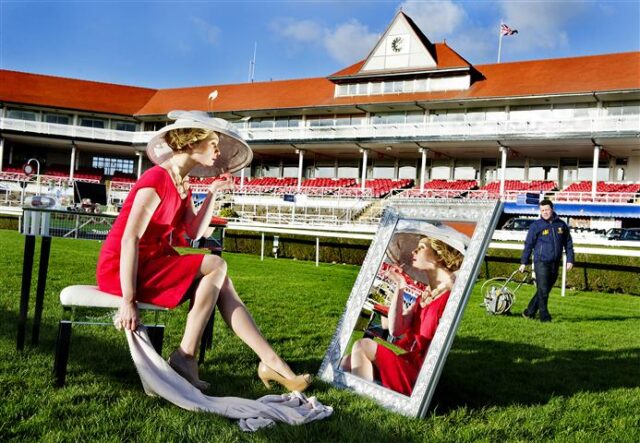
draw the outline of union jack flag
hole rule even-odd
[[[510,28],[509,26],[505,24],[501,24],[501,32],[503,36],[507,36],[517,34],[518,32],[518,30]]]

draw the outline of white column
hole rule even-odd
[[[591,196],[594,200],[596,195],[597,189],[597,178],[599,161],[600,149],[600,145],[594,145],[593,152],[593,164],[592,177]]]
[[[396,180],[400,179],[399,178],[399,158],[395,158],[394,163],[394,167],[393,178]]]
[[[245,169],[244,167],[241,171],[240,182],[240,190],[242,190],[244,186],[245,176]]]
[[[608,175],[608,181],[616,181],[617,177],[616,164],[616,158],[614,157],[610,157],[609,159],[608,170],[609,168]]]
[[[316,237],[316,267],[320,266],[319,265],[319,250],[320,246],[319,241],[319,237]]]
[[[302,178],[303,172],[303,163],[304,151],[302,150],[296,150],[299,155],[298,169],[297,184],[297,190],[300,191],[301,189]]]
[[[421,163],[420,184],[420,190],[421,194],[424,190],[424,187],[426,179],[426,160],[428,152],[428,148],[422,148],[420,149],[421,155]]]
[[[334,178],[338,178],[339,168],[339,162],[337,158],[334,161],[334,172],[333,176]]]
[[[70,162],[70,170],[69,175],[71,180],[72,179],[74,178],[74,174],[76,158],[76,151],[77,149],[75,143],[72,143],[72,148]]]
[[[368,152],[366,149],[362,149],[363,156],[362,163],[361,185],[361,190],[364,191],[366,182],[367,170]]]
[[[4,138],[0,137],[0,171],[2,171],[3,167],[4,146]]]
[[[530,162],[530,158],[528,157],[525,158],[524,169],[524,179],[525,181],[529,181],[529,176]]]
[[[505,192],[505,184],[506,164],[508,147],[500,146],[501,158],[500,182],[500,197],[504,200]]]
[[[138,159],[137,166],[137,178],[139,178],[142,174],[142,158],[143,156],[141,152],[137,152]]]

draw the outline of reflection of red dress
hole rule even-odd
[[[168,172],[160,166],[155,166],[146,171],[132,188],[102,247],[97,268],[97,280],[99,288],[103,291],[122,296],[120,277],[120,261],[121,241],[137,190],[144,188],[154,188],[161,200],[151,219],[147,228],[139,242],[139,247],[136,300],[171,308],[177,306],[185,295],[193,281],[201,265],[204,255],[180,255],[169,243],[170,234],[175,230],[180,231],[182,227],[182,220],[191,198],[191,193],[182,201]]]
[[[404,337],[394,344],[405,349],[411,349],[406,353],[398,355],[391,350],[381,345],[377,345],[376,358],[376,364],[382,385],[395,391],[410,396],[430,343],[433,337],[451,292],[447,291],[423,309],[417,300],[412,322]]]

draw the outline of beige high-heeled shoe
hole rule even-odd
[[[294,379],[288,379],[281,375],[263,362],[260,362],[258,368],[258,376],[267,388],[268,389],[272,388],[270,382],[274,381],[280,384],[290,391],[294,391],[303,392],[309,386],[312,381],[312,376],[308,374],[297,375]]]
[[[194,357],[188,357],[176,349],[170,356],[167,361],[168,363],[176,372],[199,390],[207,390],[211,385],[207,382],[199,379],[197,362]]]

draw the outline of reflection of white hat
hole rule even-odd
[[[252,162],[252,152],[248,145],[233,127],[231,123],[223,119],[211,117],[205,112],[197,111],[171,111],[167,116],[176,122],[157,131],[147,145],[147,155],[154,164],[159,164],[170,158],[174,152],[165,141],[164,135],[169,131],[174,129],[197,128],[215,131],[219,136],[219,146],[220,154],[212,166],[198,165],[190,171],[189,175],[197,177],[208,177],[217,176],[227,172],[232,173],[240,170]]]
[[[387,256],[395,263],[403,266],[403,271],[409,275],[412,279],[428,284],[428,278],[426,272],[412,267],[412,254],[421,238],[426,237],[437,239],[447,244],[460,252],[464,255],[471,239],[466,235],[446,225],[442,224],[437,225],[422,221],[399,220],[396,230],[387,248]]]

